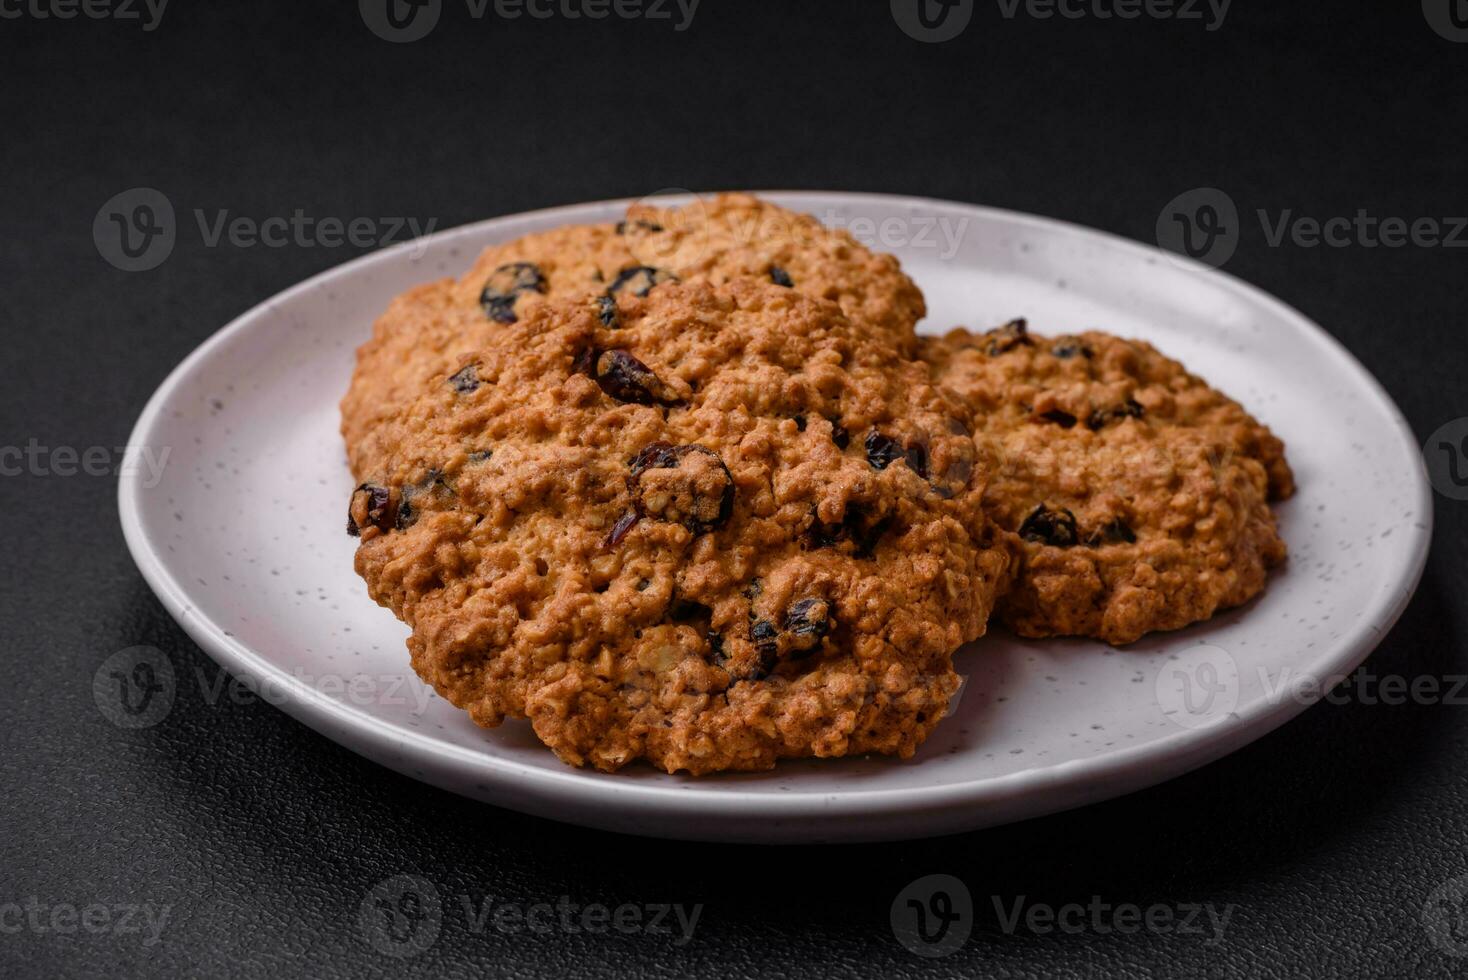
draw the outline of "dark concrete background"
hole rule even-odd
[[[273,293],[363,251],[354,247],[211,247],[185,222],[171,256],[151,272],[120,272],[100,256],[91,225],[104,201],[136,186],[160,189],[184,216],[196,207],[242,215],[412,216],[445,227],[523,209],[669,188],[784,187],[908,192],[1050,214],[1149,242],[1164,204],[1194,187],[1223,188],[1245,215],[1229,271],[1280,296],[1326,326],[1381,378],[1421,437],[1468,412],[1465,252],[1450,247],[1272,246],[1253,213],[1443,219],[1464,214],[1467,45],[1437,34],[1419,4],[1234,4],[1224,20],[1045,18],[979,1],[961,35],[941,44],[909,38],[884,2],[702,3],[686,31],[670,20],[470,17],[464,0],[446,0],[435,30],[417,42],[392,45],[371,33],[353,3],[170,3],[152,31],[141,20],[44,17],[52,0],[0,0],[0,223],[3,444],[121,447],[144,401],[172,366],[223,323]],[[1468,714],[1461,704],[1320,705],[1248,750],[1160,788],[1084,810],[968,836],[903,844],[789,850],[665,843],[575,829],[463,801],[369,764],[262,703],[210,706],[183,695],[163,724],[135,733],[113,728],[92,704],[91,676],[111,653],[140,643],[162,648],[180,670],[215,669],[161,610],[124,551],[110,477],[0,477],[0,512],[8,515],[0,593],[8,682],[0,687],[0,968],[4,977],[534,975],[1467,976],[1468,926],[1461,901],[1440,889],[1468,869]],[[1464,504],[1439,496],[1434,548],[1420,594],[1368,664],[1377,674],[1447,677],[1467,673]],[[555,902],[561,894],[578,903],[702,903],[692,941],[669,936],[474,932],[459,904]],[[1006,932],[992,896],[1002,902],[1229,908],[1221,941],[1188,932]],[[893,939],[888,908],[904,885],[929,872],[961,877],[976,905],[972,937],[947,959],[920,959]],[[444,903],[443,930],[429,950],[404,961],[385,956],[358,930],[358,908],[376,883],[402,872],[432,880]],[[123,906],[171,910],[155,943],[123,926]],[[106,907],[107,925],[56,932],[91,906]]]

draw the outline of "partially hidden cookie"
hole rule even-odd
[[[1013,586],[998,604],[996,614],[1023,636],[1085,635],[1114,644],[1127,644],[1152,631],[1176,629],[1247,601],[1265,587],[1268,569],[1284,561],[1286,550],[1268,502],[1291,495],[1295,485],[1279,439],[1234,402],[1147,344],[1094,332],[1051,338],[1030,334],[1021,319],[983,334],[958,329],[941,338],[923,338],[923,357],[932,366],[934,380],[961,396],[975,413],[980,448],[998,458],[984,496],[985,509],[997,525],[1016,536],[1022,557]]]
[[[982,633],[1011,553],[981,512],[984,480],[966,407],[930,382],[925,364],[905,359],[847,319],[838,306],[771,283],[740,280],[725,284],[681,283],[622,298],[610,323],[595,298],[534,304],[428,384],[424,394],[387,427],[382,464],[353,496],[348,529],[361,537],[355,564],[374,598],[410,624],[412,662],[419,675],[483,726],[528,717],[538,737],[568,763],[614,770],[641,757],[668,771],[764,770],[783,757],[885,753],[908,757],[941,719],[958,684],[950,654]]]
[[[380,459],[376,431],[406,402],[417,395],[425,379],[441,371],[463,353],[477,349],[540,303],[596,296],[603,319],[615,320],[617,304],[667,283],[698,280],[719,284],[738,278],[755,278],[840,304],[855,328],[884,340],[910,357],[915,355],[915,323],[925,314],[923,296],[892,256],[871,252],[845,231],[828,229],[815,219],[744,194],[725,194],[672,209],[635,204],[621,222],[561,227],[486,249],[463,278],[428,284],[398,297],[375,325],[373,337],[360,348],[350,390],[342,402],[342,427],[351,465],[359,477]]]

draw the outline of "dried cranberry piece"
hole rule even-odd
[[[711,608],[705,604],[693,600],[678,598],[673,601],[669,608],[668,617],[671,621],[680,622],[702,620],[706,622],[712,618],[713,612]]]
[[[1120,543],[1135,543],[1136,539],[1135,531],[1122,519],[1116,518],[1104,524],[1092,532],[1085,543],[1092,547],[1098,547],[1105,544]]]
[[[605,541],[605,547],[614,547],[620,543],[640,519],[641,515],[634,510],[624,513],[613,526]]]
[[[1040,413],[1036,417],[1044,421],[1056,424],[1065,429],[1073,428],[1077,422],[1077,418],[1070,413],[1058,409]]]
[[[481,383],[477,373],[478,363],[472,363],[462,368],[448,379],[455,392],[461,394],[466,394],[477,390]]]
[[[439,497],[452,496],[454,492],[453,488],[443,479],[440,470],[430,469],[422,481],[417,484],[411,484],[401,487],[399,493],[400,498],[395,517],[395,527],[399,530],[404,530],[416,523],[419,515],[418,510],[413,504],[414,498],[431,493]]]
[[[867,435],[864,443],[867,459],[870,465],[877,470],[884,470],[894,462],[900,459],[906,461],[911,470],[925,480],[928,476],[928,456],[926,446],[916,440],[910,442],[905,448],[895,439],[874,429]]]
[[[1087,421],[1088,427],[1093,430],[1098,430],[1110,422],[1117,421],[1127,418],[1142,418],[1146,414],[1142,405],[1132,398],[1127,398],[1121,405],[1093,411]]]
[[[695,445],[674,446],[667,443],[653,443],[642,450],[631,460],[629,483],[637,513],[648,518],[682,524],[694,533],[702,533],[723,526],[732,514],[735,491],[732,476],[719,455],[706,447]]]
[[[522,294],[528,292],[546,293],[546,280],[537,265],[526,262],[517,262],[498,267],[490,276],[481,293],[480,302],[487,316],[492,320],[503,323],[515,323],[517,318],[514,308],[515,301]]]
[[[671,405],[682,403],[677,391],[663,381],[648,367],[626,350],[616,350],[583,352],[573,366],[576,370],[589,373],[606,394],[623,402],[648,405],[654,404]],[[591,370],[586,372],[587,360],[591,362]]]
[[[656,468],[674,467],[680,457],[680,450],[689,447],[678,447],[666,442],[655,442],[641,449],[631,460],[629,464],[633,476],[639,476],[645,469]]]
[[[353,492],[349,506],[347,525],[347,533],[352,536],[359,536],[361,527],[372,526],[385,533],[392,529],[392,517],[390,509],[391,492],[388,488],[372,484],[363,483]]]
[[[863,560],[873,557],[875,547],[881,537],[891,526],[893,519],[889,516],[873,521],[868,521],[867,517],[857,506],[849,506],[841,524],[828,525],[814,518],[807,532],[807,546],[811,548],[836,547],[847,540],[851,543],[853,556]]]
[[[1033,342],[1027,332],[1027,321],[1023,318],[1018,318],[990,331],[984,335],[986,341],[984,352],[991,357],[1010,351],[1021,345],[1033,346]]]
[[[1052,355],[1061,359],[1071,359],[1078,355],[1082,356],[1088,359],[1093,357],[1094,353],[1091,347],[1078,338],[1069,336],[1057,338],[1051,350]]]
[[[819,598],[805,598],[791,605],[787,611],[784,628],[790,639],[790,647],[799,656],[807,655],[819,646],[821,639],[829,633],[831,626],[831,607],[826,600]]]
[[[769,275],[772,282],[777,285],[788,288],[793,288],[793,282],[787,271],[782,267],[772,264],[769,270]]]
[[[913,441],[907,447],[904,455],[909,468],[922,478],[927,479],[929,475],[928,456],[926,447],[920,443]]]
[[[829,525],[814,519],[807,533],[807,543],[809,548],[825,548],[834,546],[844,539],[848,532],[847,524]]]
[[[621,325],[618,308],[612,296],[604,294],[596,297],[597,316],[601,324],[610,329],[619,329]]]
[[[678,277],[670,271],[648,266],[635,266],[621,270],[606,291],[608,295],[612,295],[627,287],[635,296],[644,297],[656,286],[664,282],[678,282]]]
[[[625,235],[629,227],[640,229],[655,233],[664,231],[662,226],[654,222],[643,219],[634,219],[630,221],[626,220],[618,221],[615,226],[615,232],[619,235]]]
[[[1021,524],[1018,532],[1020,537],[1025,540],[1060,547],[1071,547],[1077,543],[1078,537],[1075,519],[1071,511],[1065,508],[1051,509],[1040,503]]]
[[[880,539],[893,524],[893,518],[889,515],[878,520],[857,531],[853,535],[853,542],[855,546],[854,556],[861,559],[870,559],[874,557],[875,548]]]
[[[572,374],[581,374],[595,379],[596,373],[596,362],[600,352],[594,345],[583,349],[574,357],[571,367]]]
[[[884,470],[892,463],[904,456],[904,452],[896,440],[874,429],[865,438],[865,449],[867,461],[874,469]]]
[[[778,632],[775,626],[767,620],[760,619],[753,622],[750,627],[750,638],[754,645],[759,658],[759,677],[768,674],[774,667],[778,658]]]

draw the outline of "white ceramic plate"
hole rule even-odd
[[[928,330],[991,325],[1022,314],[1038,332],[1064,332],[1095,327],[1152,341],[1243,402],[1284,438],[1301,489],[1279,512],[1291,558],[1261,599],[1208,623],[1116,651],[1087,641],[1022,642],[998,629],[957,657],[967,681],[953,713],[912,761],[873,758],[785,763],[770,773],[688,779],[637,766],[613,776],[568,768],[538,744],[522,722],[484,731],[418,682],[407,666],[403,625],[371,602],[352,570],[353,540],[343,532],[351,481],[339,442],[337,402],[348,381],[354,351],[392,295],[421,281],[460,273],[483,246],[560,224],[614,219],[626,202],[587,204],[495,219],[367,256],[302,283],[248,312],[202,345],[170,375],[141,413],[119,491],[125,539],[149,584],[191,637],[235,676],[323,734],[401,773],[496,805],[582,824],[639,834],[725,841],[796,842],[906,838],[983,827],[1113,797],[1175,776],[1237,749],[1289,719],[1365,658],[1400,614],[1420,577],[1430,533],[1431,501],[1416,441],[1394,405],[1368,372],[1317,326],[1270,297],[1214,270],[1101,233],[1050,220],[955,203],[877,195],[778,192],[770,198],[848,227],[877,248],[895,252],[929,297]],[[168,461],[156,478],[143,449]]]

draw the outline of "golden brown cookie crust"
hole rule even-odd
[[[1268,569],[1282,562],[1286,553],[1267,500],[1290,496],[1295,486],[1279,440],[1238,405],[1147,344],[1095,332],[1052,339],[1029,333],[1021,320],[983,334],[958,329],[941,338],[923,338],[923,358],[932,366],[934,380],[959,394],[976,413],[980,448],[999,457],[984,497],[986,513],[1015,538],[1022,554],[1015,582],[995,610],[1008,625],[1024,636],[1086,635],[1115,644],[1129,643],[1152,631],[1179,628],[1245,602],[1264,588]]]
[[[401,295],[377,321],[372,338],[359,350],[351,388],[342,402],[342,429],[354,473],[361,477],[380,457],[374,433],[435,374],[460,355],[483,346],[495,334],[542,302],[609,294],[639,293],[669,280],[703,281],[719,284],[743,277],[784,284],[806,295],[837,302],[857,328],[881,338],[910,358],[915,352],[915,324],[926,313],[922,295],[892,256],[870,252],[847,232],[825,228],[818,220],[743,194],[723,194],[675,209],[634,205],[621,222],[557,228],[486,249],[462,279],[431,284]]]
[[[467,306],[478,305],[484,285],[509,263],[529,262],[542,269],[545,289],[519,291],[512,306],[516,313],[548,298],[578,298],[604,292],[645,292],[650,283],[668,278],[721,284],[742,278],[773,282],[812,297],[836,302],[856,328],[879,336],[911,355],[916,323],[926,314],[923,296],[893,256],[870,251],[846,231],[827,228],[814,217],[787,209],[748,194],[726,193],[669,208],[634,203],[617,223],[566,227],[486,249],[459,282],[459,299]]]
[[[966,407],[931,383],[925,365],[905,359],[844,316],[838,306],[771,283],[739,279],[718,287],[702,282],[664,285],[645,296],[620,294],[612,326],[595,299],[537,302],[425,386],[425,394],[388,424],[380,442],[381,463],[352,500],[352,525],[362,537],[356,563],[373,596],[409,623],[414,668],[483,726],[528,716],[538,736],[567,762],[613,770],[641,757],[670,772],[768,768],[780,757],[886,753],[909,756],[938,722],[958,684],[950,653],[981,634],[1010,557],[982,513],[984,480]]]

